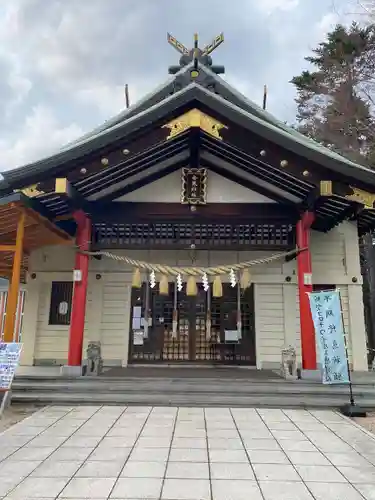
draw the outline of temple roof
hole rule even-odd
[[[375,175],[373,171],[331,151],[289,127],[236,90],[207,66],[198,63],[199,71],[198,77],[192,80],[191,71],[194,63],[189,63],[162,85],[130,107],[83,136],[67,145],[52,155],[20,167],[2,172],[4,180],[0,185],[0,189],[12,184],[30,180],[33,176],[51,171],[51,175],[68,162],[75,161],[81,157],[107,146],[113,142],[126,138],[128,134],[137,130],[182,106],[194,101],[216,110],[222,115],[236,122],[248,130],[274,142],[284,148],[310,160],[315,161],[333,171],[362,181],[375,187]]]

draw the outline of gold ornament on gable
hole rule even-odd
[[[352,187],[349,187],[352,189],[353,193],[345,196],[346,199],[362,204],[368,209],[372,209],[374,208],[375,198],[375,194],[367,192],[367,191]]]
[[[41,190],[38,189],[38,184],[34,184],[24,188],[15,190],[15,192],[20,192],[26,196],[30,198],[32,198],[40,195],[45,194],[45,192]]]
[[[222,140],[220,133],[221,129],[227,129],[228,127],[217,120],[197,109],[192,109],[183,115],[175,119],[164,125],[161,127],[170,129],[170,133],[167,139],[170,139],[193,127],[198,127],[205,132],[217,139]]]
[[[329,180],[320,181],[320,196],[331,196],[336,195],[341,197],[349,201],[357,202],[362,205],[367,209],[374,209],[375,199],[375,194],[366,191],[352,186],[347,186],[346,188],[347,192],[342,194],[336,193],[333,186],[333,182]],[[348,191],[352,191],[349,194]]]

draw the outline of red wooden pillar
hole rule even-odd
[[[298,222],[296,228],[297,247],[301,249],[305,248],[307,249],[298,254],[297,258],[298,280],[298,284],[300,311],[300,325],[301,335],[302,357],[302,368],[308,370],[316,370],[317,366],[316,357],[315,331],[312,319],[308,295],[313,290],[312,283],[312,271],[310,245],[310,229],[315,217],[312,212],[306,212]]]
[[[75,270],[80,270],[82,274],[80,281],[75,281],[74,286],[71,317],[69,340],[68,362],[68,366],[80,366],[82,362],[82,354],[84,333],[86,302],[88,283],[89,256],[81,253],[77,251],[75,259]],[[82,211],[74,213],[74,218],[77,224],[76,240],[76,244],[80,250],[88,251],[90,247],[91,233],[91,221]]]

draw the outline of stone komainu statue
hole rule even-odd
[[[293,346],[289,346],[282,349],[282,364],[281,368],[283,377],[287,379],[297,379],[297,369],[296,350]]]
[[[103,365],[103,361],[101,355],[101,345],[100,341],[93,341],[88,343],[88,346],[86,352],[86,366],[85,375],[99,375],[102,373]]]

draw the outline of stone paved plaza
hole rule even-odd
[[[0,435],[0,497],[9,500],[48,499],[142,499],[191,500],[375,500],[375,437],[335,412],[294,410],[208,408],[82,407],[51,407],[41,410]]]

